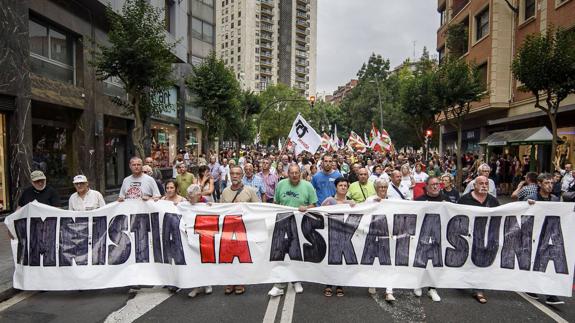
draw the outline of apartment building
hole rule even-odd
[[[338,87],[333,93],[333,94],[328,97],[326,97],[326,102],[334,104],[340,104],[347,95],[356,87],[358,83],[358,79],[353,79],[349,81],[349,82],[342,86],[338,86]]]
[[[234,70],[242,88],[257,91],[263,91],[270,84],[283,83],[295,88],[303,95],[307,96],[314,95],[316,90],[316,68],[317,0],[216,0],[216,52],[226,65]]]
[[[485,152],[485,148],[494,153],[509,153],[516,156],[531,155],[537,159],[539,169],[548,169],[550,159],[558,152],[551,152],[550,144],[542,144],[533,145],[533,151],[530,144],[507,146],[492,143],[486,146],[485,138],[494,133],[502,133],[506,131],[545,127],[551,129],[548,117],[534,106],[535,98],[531,94],[520,91],[520,83],[514,79],[511,70],[512,61],[527,35],[534,33],[544,33],[552,26],[570,29],[575,28],[575,0],[438,0],[438,7],[440,25],[437,34],[437,49],[440,61],[448,54],[446,47],[446,33],[448,26],[460,24],[464,27],[466,38],[463,45],[463,55],[467,61],[475,63],[478,67],[485,86],[486,96],[479,102],[474,103],[463,133],[463,151]],[[564,139],[564,145],[558,149],[571,150],[563,159],[575,162],[575,154],[571,151],[575,145],[575,96],[570,96],[563,102],[558,115],[559,136]],[[455,130],[444,124],[440,130],[442,151],[454,151],[456,136]]]
[[[58,189],[64,198],[73,190],[71,178],[81,172],[89,178],[92,187],[102,192],[113,193],[118,190],[124,177],[129,174],[128,161],[134,152],[130,137],[135,122],[111,101],[110,97],[127,96],[119,80],[108,79],[104,81],[97,80],[93,67],[89,63],[94,46],[92,40],[104,44],[107,40],[106,7],[108,3],[117,11],[124,5],[124,0],[29,0],[0,0],[0,16],[3,23],[0,29],[0,140],[0,203],[5,211],[14,210],[19,193],[29,185],[29,173],[37,168],[43,170],[48,178],[48,183]],[[213,0],[150,0],[150,4],[165,10],[166,39],[179,41],[173,53],[175,63],[173,77],[178,83],[160,98],[173,105],[174,109],[152,118],[149,131],[152,142],[152,154],[171,177],[171,163],[179,147],[187,146],[199,151],[201,144],[202,111],[188,102],[190,97],[183,81],[190,72],[190,63],[200,61],[212,50],[214,41],[214,11]],[[179,103],[185,103],[185,109],[178,109]],[[203,22],[198,29],[196,20]]]

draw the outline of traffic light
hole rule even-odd
[[[433,130],[430,129],[426,130],[425,135],[426,138],[431,138],[432,136],[432,131]]]
[[[313,108],[316,100],[316,97],[314,96],[310,96],[309,99],[309,103],[311,108]]]

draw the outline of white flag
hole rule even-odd
[[[289,138],[295,146],[295,150],[296,156],[300,154],[303,150],[313,153],[315,153],[321,144],[321,137],[317,133],[306,121],[299,113],[294,121],[291,130],[289,134]]]

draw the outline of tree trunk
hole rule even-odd
[[[210,130],[209,123],[206,122],[206,125],[203,132],[203,138],[202,147],[201,151],[207,156],[209,153],[209,134]]]
[[[557,129],[556,114],[549,112],[548,115],[551,125],[551,130],[553,138],[551,146],[551,157],[550,155],[551,160],[549,172],[553,173],[554,169],[554,163],[553,165],[555,155],[556,153],[558,136],[557,135]]]
[[[145,153],[143,141],[144,137],[144,131],[142,116],[140,109],[139,111],[140,103],[140,96],[136,94],[134,97],[134,118],[135,124],[134,128],[132,132],[132,139],[135,150],[135,155],[143,159],[145,158]]]

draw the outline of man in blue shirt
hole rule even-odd
[[[322,161],[321,165],[322,171],[315,174],[312,179],[311,183],[316,191],[318,199],[317,205],[320,206],[326,198],[334,196],[336,192],[336,189],[334,183],[337,178],[342,177],[342,174],[337,170],[333,170],[333,158],[330,154],[326,154],[322,156]]]

